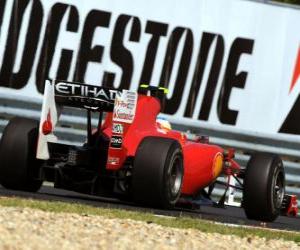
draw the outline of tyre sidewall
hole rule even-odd
[[[163,193],[165,197],[162,198],[170,204],[165,204],[168,206],[174,206],[177,201],[178,200],[181,193],[182,186],[184,173],[183,164],[183,159],[182,152],[181,148],[176,145],[175,141],[168,153],[168,156],[165,163],[164,172],[164,181],[163,179],[164,186]],[[176,194],[173,194],[170,187],[170,177],[172,168],[174,163],[177,158],[180,162],[180,169],[182,177],[180,188]]]
[[[274,198],[273,200],[275,190],[274,190],[276,179],[275,177],[278,175],[282,175],[283,179],[283,187],[285,187],[284,170],[282,162],[280,159],[281,158],[275,158],[273,162],[272,161],[272,166],[271,170],[269,174],[270,175],[269,178],[268,188],[269,190],[268,195],[268,199],[270,210],[272,216],[270,217],[276,218],[280,213],[280,211],[281,207],[276,207],[274,203],[275,203]]]
[[[284,171],[282,161],[279,156],[271,154],[264,153],[260,153],[252,156],[247,166],[244,183],[243,204],[247,218],[252,219],[266,221],[272,221],[276,219],[280,212],[280,208],[276,208],[274,204],[273,193],[274,195],[274,182],[276,181],[274,177],[278,174],[282,175],[283,179],[283,187],[284,185]]]
[[[38,134],[38,122],[33,120],[16,117],[11,120],[5,129],[0,143],[0,160],[2,163],[0,167],[0,181],[3,186],[11,189],[15,189],[27,191],[35,191],[40,188],[42,182],[33,178],[37,175],[41,161],[35,159]]]
[[[176,157],[180,157],[183,163],[181,145],[176,140],[168,138],[154,137],[145,137],[141,142],[136,152],[133,167],[132,188],[131,188],[134,201],[138,203],[163,208],[173,208],[181,193],[181,189],[183,178],[181,179],[180,188],[176,194],[172,194],[170,187],[170,172],[172,168],[172,163]]]

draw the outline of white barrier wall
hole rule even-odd
[[[300,10],[241,0],[150,0],[60,0],[0,0],[0,95],[18,95],[18,98],[40,99],[45,78],[54,78],[106,86],[136,90],[139,84],[161,85],[170,88],[164,112],[173,122],[197,125],[212,125],[224,130],[232,126],[240,130],[275,135],[279,133],[300,134],[300,127],[297,123],[300,116],[299,80],[300,70]]]

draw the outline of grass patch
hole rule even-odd
[[[168,218],[155,216],[154,214],[141,212],[136,212],[112,208],[102,208],[76,203],[69,203],[53,201],[46,201],[7,197],[0,197],[0,206],[30,208],[59,213],[75,213],[85,215],[97,215],[109,218],[130,219],[147,222],[169,227],[185,229],[190,228],[196,229],[208,233],[216,233],[232,235],[236,235],[240,237],[263,237],[267,239],[280,239],[292,241],[300,243],[300,233],[296,232],[274,231],[274,230],[258,228],[232,227],[216,224],[206,220],[186,217]]]

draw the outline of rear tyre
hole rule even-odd
[[[38,133],[38,122],[33,120],[17,117],[10,120],[3,132],[0,144],[0,184],[6,188],[11,189],[35,192],[38,191],[42,184],[42,181],[37,179],[39,169],[41,165],[42,161],[36,159],[36,153]]]
[[[142,141],[137,150],[133,168],[132,185],[132,189],[134,200],[139,203],[152,206],[164,208],[173,208],[180,196],[183,179],[183,158],[181,146],[176,140],[166,138],[152,137],[147,137]]]
[[[247,166],[245,173],[243,196],[243,204],[247,218],[257,220],[270,222],[275,220],[280,213],[281,207],[285,192],[285,175],[282,161],[279,156],[272,154],[264,153],[260,153],[252,156]]]

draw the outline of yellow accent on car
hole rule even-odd
[[[163,87],[159,87],[159,90],[163,90],[164,92],[164,94],[168,94],[169,90],[168,89]]]
[[[139,86],[141,87],[139,88],[148,88],[149,86],[150,85],[143,84]]]
[[[223,168],[223,154],[219,152],[219,153],[216,154],[213,161],[213,165],[212,169],[213,173],[213,178],[217,178],[221,173]]]

